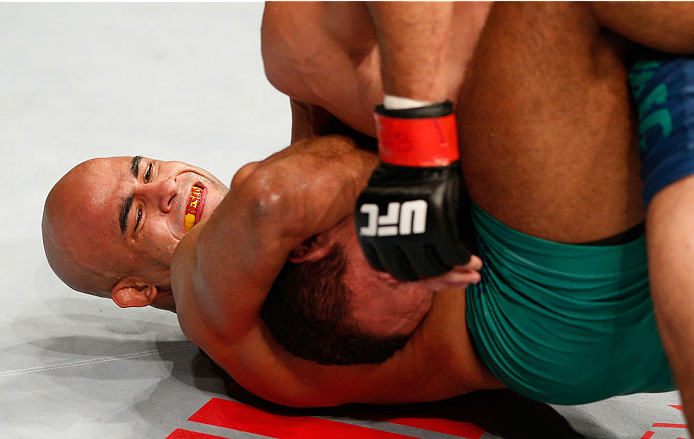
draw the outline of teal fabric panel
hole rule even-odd
[[[631,393],[668,391],[676,388],[656,328],[648,284],[647,262],[644,236],[623,245],[597,246],[561,244],[529,236],[507,227],[477,206],[473,204],[473,217],[478,235],[478,252],[484,263],[481,282],[468,288],[466,298],[467,324],[479,355],[494,374],[513,390],[529,398],[555,404],[580,404]]]

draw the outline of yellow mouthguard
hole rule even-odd
[[[185,215],[184,222],[185,231],[189,231],[195,224],[198,207],[203,192],[202,188],[195,186],[191,189],[191,193]]]
[[[188,231],[194,226],[195,222],[195,215],[191,214],[186,214],[185,217],[185,230]]]

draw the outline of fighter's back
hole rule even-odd
[[[641,187],[633,115],[629,102],[625,55],[630,45],[626,40],[601,27],[588,4],[561,2],[502,2],[493,6],[468,71],[458,107],[458,117],[464,175],[472,198],[487,211],[509,226],[531,235],[562,242],[588,242],[617,234],[644,220],[640,199]]]

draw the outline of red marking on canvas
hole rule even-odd
[[[673,428],[687,428],[687,425],[685,424],[681,424],[663,423],[656,423],[652,424],[652,427],[656,427]]]
[[[473,424],[468,422],[458,421],[448,419],[434,418],[403,417],[387,418],[373,417],[372,419],[400,425],[412,427],[429,431],[441,433],[467,439],[477,439],[481,438],[485,431]]]
[[[217,436],[180,429],[177,429],[172,433],[165,439],[224,439],[223,437]]]
[[[361,439],[398,439],[413,438],[410,436],[382,431],[344,423],[307,416],[284,416],[270,413],[238,402],[213,398],[192,416],[187,420],[216,426],[280,439],[321,439],[325,438],[338,439],[349,439],[357,437]]]

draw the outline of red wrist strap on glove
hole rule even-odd
[[[389,110],[381,106],[376,107],[375,115],[379,145],[379,156],[382,162],[394,165],[414,167],[427,167],[448,166],[459,158],[457,129],[455,116],[452,111],[452,105],[449,101],[419,108],[400,110]]]

